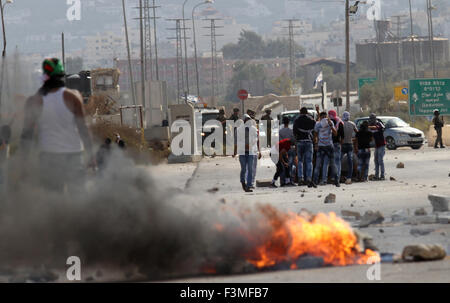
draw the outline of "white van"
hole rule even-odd
[[[293,125],[295,120],[299,117],[300,113],[300,111],[298,110],[294,110],[292,111],[288,111],[282,112],[278,117],[279,122],[280,120],[280,129],[284,127],[282,124],[283,119],[284,117],[288,117],[290,122],[289,123],[289,128],[293,129]],[[308,112],[315,121],[317,117],[317,113],[316,111],[312,109],[308,109]]]

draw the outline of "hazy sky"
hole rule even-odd
[[[17,46],[21,50],[27,52],[49,52],[59,47],[60,32],[66,32],[67,46],[73,49],[79,49],[83,47],[82,36],[104,31],[108,29],[119,29],[123,24],[121,0],[81,0],[81,20],[69,22],[66,16],[69,6],[66,0],[15,0],[13,4],[7,4],[5,11],[6,28],[8,41],[8,54]],[[224,16],[234,16],[239,23],[247,23],[262,33],[269,31],[275,21],[293,17],[309,20],[317,25],[323,24],[327,25],[330,21],[343,18],[344,12],[342,1],[333,2],[320,0],[215,0],[214,7]],[[165,19],[170,18],[180,17],[182,0],[156,0],[157,4],[162,6],[158,13],[162,18],[158,20],[159,31],[164,35],[165,29],[170,26]],[[407,8],[407,0],[382,0],[383,15],[389,16]],[[128,8],[129,22],[131,27],[137,26],[137,20],[132,19],[138,14],[135,8],[139,0],[126,0]],[[193,5],[199,3],[201,0],[189,0],[186,9],[186,15],[190,16]],[[413,0],[413,4],[419,9],[424,9],[424,1]],[[437,6],[442,5],[446,0],[434,0]],[[364,14],[365,8],[361,8],[361,13]]]

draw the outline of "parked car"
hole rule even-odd
[[[403,147],[408,146],[414,149],[419,149],[423,146],[425,139],[424,133],[420,130],[412,127],[404,121],[398,117],[386,116],[380,116],[376,118],[385,125],[384,137],[385,136],[387,144],[387,148],[390,150],[394,150],[399,147]],[[359,129],[363,121],[367,121],[370,117],[365,117],[356,119],[355,122],[358,128]]]

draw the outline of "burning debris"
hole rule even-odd
[[[327,214],[320,213],[316,215],[311,215],[304,210],[299,214],[289,212],[285,213],[267,205],[257,207],[261,219],[251,228],[242,225],[236,232],[246,240],[248,244],[244,253],[245,260],[259,270],[286,267],[293,269],[301,268],[305,261],[304,257],[308,257],[310,261],[314,258],[319,258],[323,260],[323,265],[340,266],[355,264],[366,264],[370,257],[379,258],[378,254],[369,249],[362,251],[358,243],[358,238],[348,224],[333,213]],[[322,265],[321,261],[314,259],[313,263]]]
[[[20,184],[28,190],[19,190],[9,194],[0,209],[0,242],[5,244],[0,251],[0,266],[2,273],[12,269],[10,276],[17,280],[48,281],[55,279],[49,272],[60,272],[64,270],[68,256],[79,256],[87,270],[117,271],[125,274],[131,270],[136,273],[129,277],[123,275],[122,280],[140,277],[145,280],[168,279],[178,277],[207,274],[248,273],[258,271],[285,268],[291,269],[321,266],[341,266],[353,264],[363,264],[371,257],[377,258],[378,254],[370,250],[362,250],[351,227],[333,213],[313,215],[305,210],[299,214],[282,212],[270,206],[260,206],[250,209],[222,202],[219,210],[213,205],[198,202],[204,197],[167,193],[145,170],[135,166],[131,161],[114,154],[112,164],[107,167],[104,176],[89,180],[87,191],[77,195],[47,192],[28,183]],[[27,269],[44,266],[48,272],[36,272]],[[205,200],[209,194],[203,193]],[[106,274],[102,279],[109,280]]]

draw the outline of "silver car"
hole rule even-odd
[[[380,116],[376,119],[382,122],[385,126],[384,136],[386,140],[387,145],[386,147],[390,150],[394,150],[399,147],[403,147],[407,146],[415,149],[419,149],[423,146],[425,139],[424,133],[420,130],[412,127],[404,121],[398,117],[386,116]],[[360,127],[363,121],[368,121],[369,117],[365,117],[356,119],[355,122],[358,128]]]

